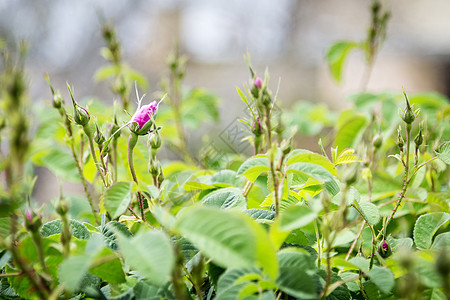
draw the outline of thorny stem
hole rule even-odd
[[[410,124],[406,124],[406,134],[407,132],[405,145],[406,147],[406,161],[404,167],[404,176],[403,181],[402,190],[399,196],[396,204],[391,214],[386,221],[384,225],[382,230],[376,238],[380,238],[381,235],[385,233],[389,224],[392,220],[396,212],[400,206],[405,195],[407,190],[408,184],[409,184],[412,177],[408,179],[409,173],[410,148],[411,136],[411,126]]]
[[[128,141],[128,160],[129,164],[130,172],[135,183],[138,185],[138,180],[135,172],[133,158],[133,151],[138,139],[138,135],[134,134],[136,133],[131,132]],[[137,191],[137,197],[138,203],[141,213],[141,218],[145,223],[146,219],[144,211],[144,205],[142,196],[139,191],[138,193]]]
[[[96,223],[99,225],[100,224],[94,204],[87,185],[87,181],[83,173],[80,163],[76,154],[73,142],[72,137],[68,137],[71,139],[69,143],[70,143],[70,147],[75,164],[77,169],[80,176],[84,191],[86,195],[93,215]]]
[[[47,266],[45,262],[45,257],[44,253],[42,240],[39,232],[32,232],[32,240],[36,250],[41,265],[46,274],[49,275],[49,272]]]
[[[359,214],[363,217],[365,222],[362,224],[367,223],[371,231],[372,237],[372,251],[370,260],[370,264],[369,269],[372,269],[373,265],[376,248],[376,245],[378,238],[373,227],[373,225],[368,222],[367,221],[365,216],[364,215],[364,214],[357,205],[352,205]]]
[[[348,260],[350,256],[353,251],[354,247],[355,247],[357,242],[359,238],[362,233],[363,230],[366,223],[366,222],[364,219],[361,225],[360,229],[351,245],[349,249],[345,258],[345,262],[346,261]]]
[[[45,283],[43,282],[41,277],[36,274],[33,270],[29,268],[24,260],[20,256],[15,245],[16,241],[17,221],[17,216],[14,212],[10,218],[10,226],[11,244],[9,248],[11,252],[15,262],[20,270],[24,272],[30,280],[36,291],[39,295],[40,299],[48,299],[48,295],[49,291]]]

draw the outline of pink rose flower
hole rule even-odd
[[[262,79],[258,77],[257,76],[254,80],[254,84],[259,90],[262,86]]]
[[[159,104],[155,101],[154,101],[150,103],[150,104],[142,106],[140,109],[136,111],[131,120],[131,122],[134,122],[138,124],[140,129],[150,120],[150,116],[154,116],[157,108]]]

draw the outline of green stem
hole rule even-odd
[[[317,242],[318,260],[318,267],[320,270],[321,264],[322,248],[320,242],[320,236],[317,223],[317,219],[314,219],[314,226],[316,237]]]
[[[129,136],[128,143],[128,160],[130,171],[130,172],[135,183],[138,185],[138,180],[135,171],[134,166],[133,155],[133,151],[137,143],[138,139],[138,135],[132,132],[131,132]],[[140,192],[137,192],[137,197],[138,203],[141,213],[141,218],[145,223],[146,219],[144,209],[144,205],[142,196],[141,196]]]
[[[108,187],[103,173],[101,169],[96,155],[95,150],[92,134],[92,131],[90,127],[89,123],[82,127],[85,133],[88,138],[91,154],[93,158],[94,162],[95,165],[100,176],[105,187]]]
[[[411,126],[410,124],[406,124],[406,133],[407,131],[406,140],[406,162],[404,166],[404,176],[402,190],[399,196],[396,204],[391,214],[386,221],[384,225],[382,230],[377,237],[378,240],[381,236],[381,235],[385,233],[389,224],[392,220],[393,219],[396,212],[400,206],[405,195],[409,184],[412,177],[408,179],[409,173],[410,148],[411,136]]]
[[[36,291],[39,295],[40,299],[48,299],[49,290],[45,284],[40,276],[30,268],[29,269],[27,265],[20,256],[16,248],[16,243],[17,221],[17,216],[14,212],[10,218],[10,229],[11,245],[8,247],[18,268],[23,271],[30,280]]]
[[[49,272],[45,262],[45,257],[44,253],[42,240],[41,236],[39,232],[32,232],[32,239],[41,265],[45,273],[50,277]]]
[[[100,226],[100,221],[98,218],[96,210],[91,196],[88,189],[87,182],[82,169],[80,163],[76,154],[72,138],[70,136],[70,146],[73,158],[79,174],[83,187],[84,191],[86,195],[93,215],[96,223]]]
[[[118,143],[117,139],[114,139],[113,142],[113,150],[112,148],[113,155],[113,159],[114,177],[114,182],[117,182],[118,178],[118,152],[117,147]]]
[[[180,267],[184,264],[182,255],[178,244],[176,244],[175,247],[176,260],[172,275],[172,282],[175,293],[175,298],[180,300],[184,300],[186,295],[185,294],[183,281],[182,276],[180,271]]]

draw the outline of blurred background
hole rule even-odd
[[[51,95],[42,74],[49,74],[55,87],[63,91],[67,80],[75,87],[78,98],[93,97],[112,105],[114,97],[107,82],[96,83],[93,77],[97,69],[106,63],[99,50],[105,46],[101,31],[102,21],[112,21],[122,45],[123,61],[145,75],[149,82],[148,95],[160,89],[160,78],[168,74],[167,57],[177,42],[180,50],[188,58],[184,85],[204,88],[221,98],[220,121],[213,129],[218,130],[227,126],[242,114],[244,107],[235,89],[248,82],[249,72],[242,55],[249,53],[255,70],[262,78],[265,68],[269,68],[271,78],[270,87],[275,91],[280,81],[279,100],[284,108],[288,107],[299,101],[325,104],[333,110],[340,110],[351,105],[345,98],[358,91],[364,70],[364,55],[360,52],[351,53],[345,64],[342,83],[338,84],[332,79],[325,58],[330,45],[341,40],[362,41],[366,39],[370,18],[370,0],[352,0],[246,0],[194,0],[190,1],[172,0],[101,0],[55,1],[0,0],[0,37],[13,46],[20,39],[28,42],[27,74],[30,85],[30,97],[33,102],[49,100]],[[409,93],[433,90],[450,96],[450,0],[397,0],[383,2],[383,7],[392,13],[388,23],[386,40],[378,55],[367,87],[368,91],[401,91],[402,85]]]
[[[148,77],[150,92],[158,89],[160,77],[167,73],[166,59],[177,40],[181,50],[188,58],[186,85],[203,87],[218,95],[227,109],[222,111],[222,119],[235,115],[240,103],[235,87],[247,82],[249,74],[242,55],[249,52],[256,70],[261,76],[266,67],[270,69],[272,89],[276,90],[277,80],[281,77],[280,100],[287,105],[298,100],[325,102],[332,108],[342,108],[344,97],[357,90],[362,75],[364,58],[359,53],[351,54],[345,66],[342,85],[337,85],[331,78],[325,60],[326,53],[331,44],[340,40],[364,41],[370,21],[370,1],[352,0],[276,0],[218,0],[214,1],[202,0],[183,1],[179,0],[136,0],[131,2],[123,0],[34,1],[20,0],[0,0],[0,37],[12,43],[20,39],[26,40],[30,47],[27,65],[33,102],[49,98],[48,88],[42,76],[44,72],[50,74],[56,86],[63,87],[66,80],[76,87],[78,95],[91,95],[110,103],[114,100],[106,83],[96,84],[93,79],[94,72],[106,62],[100,55],[100,48],[105,45],[101,35],[101,20],[111,20],[116,28],[122,45],[124,61]],[[448,95],[450,91],[450,1],[445,0],[383,1],[384,7],[392,12],[388,24],[386,41],[379,54],[367,90],[401,90],[402,85],[409,91],[436,90]]]

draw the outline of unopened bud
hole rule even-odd
[[[268,92],[266,91],[265,90],[262,98],[262,104],[267,107],[268,106],[271,104],[272,100]]]
[[[34,233],[39,231],[40,228],[42,224],[41,218],[29,208],[28,208],[25,215],[25,226],[27,230]]]
[[[110,138],[114,133],[114,139],[118,139],[121,133],[121,131],[117,131],[120,129],[120,125],[119,127],[118,122],[116,116],[114,116],[114,121],[111,125],[110,127],[109,134]]]
[[[382,141],[382,136],[379,134],[377,134],[374,138],[372,142],[373,146],[377,149],[381,147],[383,140]]]
[[[418,110],[414,111],[413,110],[405,91],[403,90],[406,102],[406,108],[402,111],[401,116],[401,117],[405,123],[409,124],[413,123],[417,116],[419,112]]]
[[[64,101],[60,92],[58,91],[56,91],[53,95],[52,104],[54,108],[59,109],[61,108]]]
[[[152,149],[157,149],[161,147],[161,137],[158,130],[156,130],[152,132],[149,137],[149,143]]]
[[[419,127],[419,131],[417,135],[414,140],[416,147],[420,147],[418,146],[422,145],[423,141],[422,124]]]
[[[262,133],[262,129],[259,117],[257,117],[256,119],[256,123],[255,121],[253,125],[253,129],[252,131],[255,136],[260,136]]]
[[[90,116],[87,110],[84,108],[78,105],[76,105],[74,109],[74,119],[75,123],[79,125],[84,126],[89,123],[90,117]]]
[[[255,77],[254,82],[254,86],[259,89],[262,87],[262,79],[259,77]]]
[[[75,123],[79,125],[84,126],[89,123],[90,117],[90,116],[87,110],[78,104],[75,100],[72,93],[70,86],[67,84],[68,90],[71,97],[74,108],[74,119]]]
[[[385,258],[389,257],[392,253],[391,247],[390,247],[389,243],[385,240],[383,240],[380,244],[378,248],[378,252],[381,256],[381,257]]]
[[[280,147],[283,154],[284,155],[285,155],[289,154],[292,150],[292,138],[287,139],[289,140],[283,140],[281,143]]]
[[[160,166],[159,174],[157,179],[160,184],[164,181],[165,177],[164,179],[164,176],[161,165]]]
[[[96,131],[94,136],[94,140],[98,146],[99,145],[101,147],[105,141],[105,138],[103,134],[99,128],[97,123],[96,125],[95,123],[96,129]]]
[[[61,216],[62,216],[66,215],[69,209],[69,206],[67,202],[64,198],[60,197],[55,208],[56,212]]]
[[[149,164],[149,170],[148,170],[151,175],[158,178],[160,169],[160,164],[156,159],[152,159]]]

